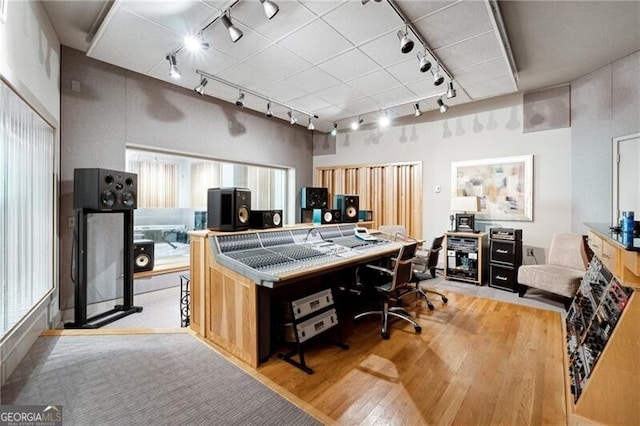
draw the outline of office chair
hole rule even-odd
[[[397,258],[392,259],[394,265],[392,270],[380,266],[368,264],[364,266],[367,270],[376,271],[385,277],[384,283],[371,286],[382,299],[382,306],[380,310],[368,311],[358,314],[353,318],[356,320],[369,315],[380,315],[382,320],[381,327],[381,334],[383,339],[389,339],[388,322],[390,316],[402,319],[412,324],[417,333],[421,333],[421,327],[403,307],[399,306],[390,306],[391,302],[396,302],[404,289],[402,285],[411,281],[413,268],[412,263],[418,242],[413,242],[402,246],[399,252]],[[364,283],[360,283],[360,277],[358,271],[358,284],[364,287]]]
[[[449,299],[443,294],[433,290],[426,289],[420,286],[420,282],[424,280],[430,279],[427,272],[429,272],[432,278],[436,278],[436,268],[440,251],[442,251],[442,243],[444,239],[444,235],[434,238],[431,247],[427,250],[417,250],[413,262],[414,268],[411,283],[415,285],[411,289],[400,296],[400,298],[410,294],[419,294],[423,296],[429,309],[433,311],[434,307],[427,293],[439,295],[443,303],[447,303]]]

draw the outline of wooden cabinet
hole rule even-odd
[[[455,232],[447,232],[445,235],[445,262],[444,275],[446,280],[456,280],[468,282],[481,286],[486,279],[486,271],[487,263],[486,259],[488,243],[487,233]]]
[[[638,325],[640,321],[639,271],[640,251],[627,250],[597,227],[589,230],[589,245],[596,255],[566,316],[565,333],[567,344],[566,358],[567,384],[567,397],[569,424],[640,424],[640,408],[637,403],[640,399],[640,365],[637,361],[637,355],[640,351],[640,340],[638,336]]]

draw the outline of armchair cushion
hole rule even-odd
[[[518,283],[534,288],[536,288],[571,298],[575,295],[585,271],[547,264],[545,265],[524,265],[519,268],[518,273]]]

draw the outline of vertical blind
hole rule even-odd
[[[422,233],[422,166],[419,162],[376,165],[338,166],[317,168],[316,179],[316,185],[328,188],[331,200],[335,194],[359,194],[359,209],[364,210],[373,210],[374,227],[382,225],[403,225],[411,235],[421,239]]]
[[[54,286],[53,274],[54,212],[54,130],[5,84],[0,81],[0,252],[0,335],[4,335],[34,307]]]

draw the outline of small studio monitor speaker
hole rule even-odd
[[[359,218],[359,195],[344,195],[334,195],[334,208],[341,211],[342,222],[357,222]]]
[[[328,208],[328,189],[321,187],[301,187],[301,209],[319,209]]]
[[[323,209],[322,212],[321,224],[330,224],[341,223],[341,212],[340,210],[332,209]]]
[[[136,240],[133,242],[134,264],[133,272],[140,272],[149,271],[153,270],[154,264],[154,240]]]
[[[132,173],[96,168],[83,168],[74,170],[74,209],[88,209],[98,211],[117,211],[132,210],[137,208],[137,175]]]
[[[279,227],[283,227],[282,218],[283,210],[252,210],[250,217],[250,224],[251,228],[256,229],[262,229]]]
[[[250,227],[251,201],[251,190],[244,188],[212,188],[208,190],[208,209],[207,211],[208,229],[218,231],[234,231],[245,230]]]

